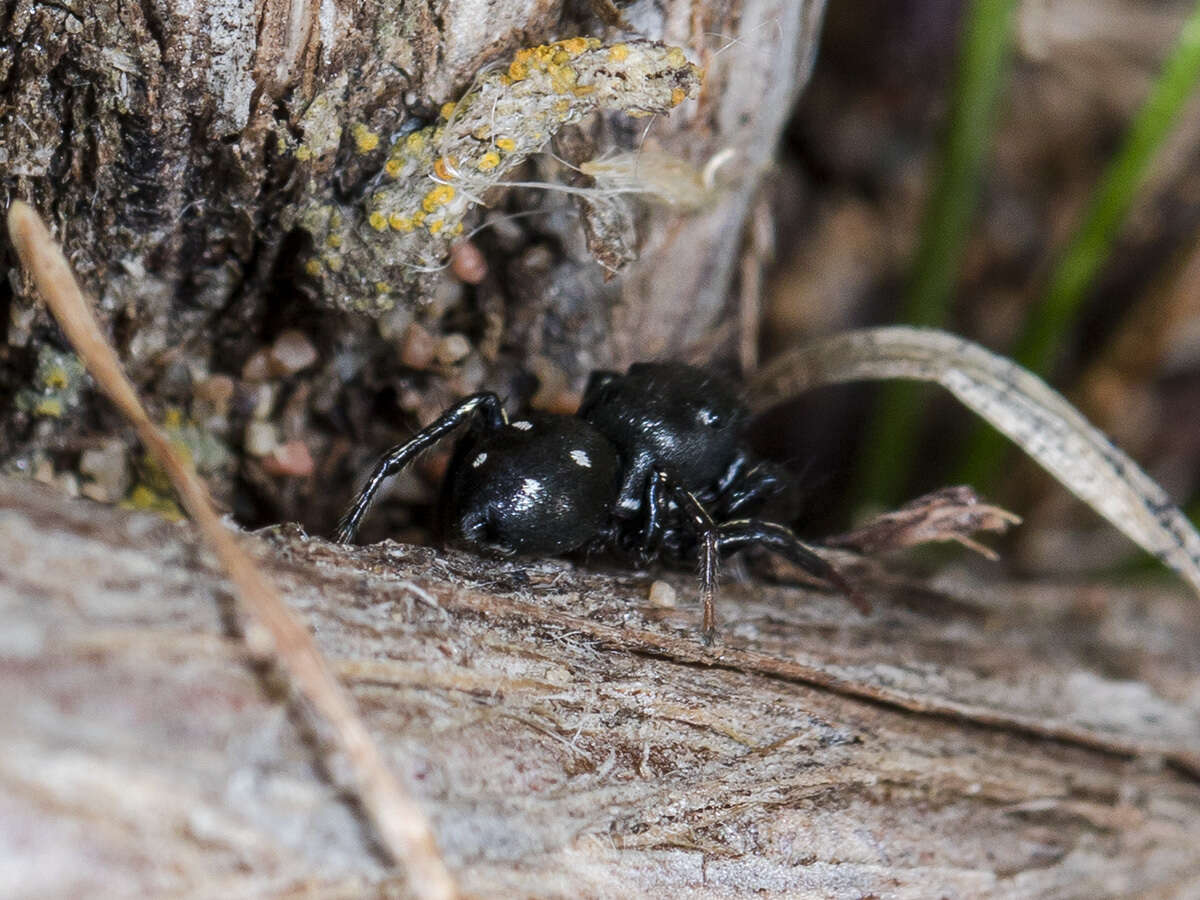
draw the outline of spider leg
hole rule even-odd
[[[726,555],[751,546],[760,546],[783,557],[835,586],[855,608],[864,615],[870,612],[870,605],[860,592],[851,585],[834,566],[820,556],[789,529],[778,523],[752,519],[743,519],[720,523],[719,549],[722,554]]]
[[[646,494],[646,521],[639,539],[638,552],[643,565],[655,559],[661,551],[667,512],[667,499],[664,493],[665,478],[661,480],[653,476],[647,483]]]
[[[386,479],[400,471],[420,453],[476,415],[482,415],[487,430],[496,430],[506,425],[507,419],[497,394],[482,392],[470,396],[447,410],[436,420],[407,441],[392,448],[380,458],[372,472],[339,521],[334,534],[335,542],[345,544],[352,541],[376,493]]]
[[[681,512],[685,527],[693,533],[698,543],[700,562],[701,599],[703,604],[703,639],[705,644],[711,644],[715,635],[715,596],[720,533],[718,526],[697,498],[664,470],[656,468],[652,475],[648,491],[658,490],[660,496],[669,495]],[[655,504],[651,503],[650,515],[654,515]],[[661,526],[657,532],[660,539],[662,534]]]
[[[744,452],[740,451],[718,484],[716,514],[721,519],[726,519],[756,510],[781,491],[788,478],[785,471],[780,465],[764,461],[752,461]]]

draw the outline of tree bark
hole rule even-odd
[[[1191,600],[1181,592],[987,583],[970,575],[946,576],[936,592],[925,582],[861,571],[877,611],[862,619],[835,596],[724,579],[719,642],[709,650],[700,643],[693,577],[663,574],[679,602],[649,592],[650,574],[600,572],[562,562],[500,563],[391,543],[346,550],[284,528],[260,535],[256,553],[351,688],[370,729],[433,823],[442,851],[466,894],[477,896],[741,896],[763,891],[820,896],[1190,896],[1200,889],[1200,656]],[[339,767],[298,731],[272,682],[255,671],[231,627],[228,587],[186,525],[65,499],[29,483],[0,480],[3,713],[0,717],[0,869],[4,896],[175,894],[356,896],[403,891],[403,879],[380,864],[361,821],[337,789]]]
[[[211,332],[215,313],[259,323],[297,248],[283,241],[305,199],[330,191],[347,193],[383,167],[383,158],[355,151],[356,126],[385,137],[461,95],[484,66],[507,61],[523,46],[580,33],[620,39],[595,12],[610,4],[465,0],[392,4],[274,0],[196,4],[173,0],[53,4],[16,0],[0,16],[0,109],[0,175],[6,195],[26,198],[53,224],[85,286],[116,326],[135,374],[168,349]],[[583,250],[578,221],[560,216],[545,227],[570,250],[561,261],[574,274],[571,297],[560,297],[565,272],[532,285],[526,271],[513,296],[525,307],[570,318],[585,296],[590,329],[585,340],[550,329],[536,338],[576,376],[599,364],[677,353],[703,339],[722,315],[742,247],[742,226],[794,101],[813,62],[822,1],[724,0],[714,3],[644,4],[628,11],[639,35],[684,47],[708,73],[702,95],[650,129],[648,140],[699,166],[723,149],[735,150],[733,176],[711,207],[689,216],[661,208],[640,213],[638,263],[613,284]],[[597,155],[620,149],[631,128],[594,123],[587,133]],[[429,279],[415,282],[404,302],[417,309],[430,302]]]

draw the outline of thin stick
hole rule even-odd
[[[143,444],[168,475],[183,504],[230,576],[252,625],[246,629],[247,642],[257,655],[271,656],[288,673],[301,697],[305,698],[330,727],[334,742],[348,761],[359,801],[374,825],[381,843],[396,863],[407,867],[411,889],[421,898],[455,898],[456,887],[441,858],[428,822],[389,770],[356,711],[351,698],[335,678],[305,626],[294,615],[231,533],[222,525],[201,479],[151,420],[82,293],[67,262],[38,215],[28,204],[14,200],[8,214],[8,231],[22,263],[73,346],[100,387],[135,428]]]

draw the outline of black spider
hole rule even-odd
[[[699,558],[705,640],[710,641],[715,631],[714,597],[718,556],[758,544],[834,584],[861,608],[862,601],[836,570],[782,524],[748,517],[782,488],[781,470],[753,459],[741,442],[748,412],[730,383],[710,373],[678,363],[633,364],[628,373],[594,372],[577,415],[531,413],[509,420],[496,393],[477,393],[456,404],[410,440],[387,451],[338,524],[334,539],[341,543],[351,542],[380,484],[437,441],[466,424],[470,428],[457,445],[443,487],[440,510],[444,538],[451,543],[502,554],[555,555],[582,549],[627,552],[642,560]]]

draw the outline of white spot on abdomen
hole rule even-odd
[[[526,420],[519,420],[511,423],[511,427],[524,431],[528,431],[533,427],[532,423]]]
[[[485,463],[488,456],[486,452],[481,452],[473,459],[471,464],[473,468],[477,468]]]
[[[544,491],[542,483],[536,479],[530,478],[524,478],[520,487],[518,495],[515,499],[513,505],[515,510],[520,512],[527,511],[533,507]]]
[[[589,468],[591,467],[591,461],[585,450],[577,449],[570,451],[570,457],[578,466]]]

